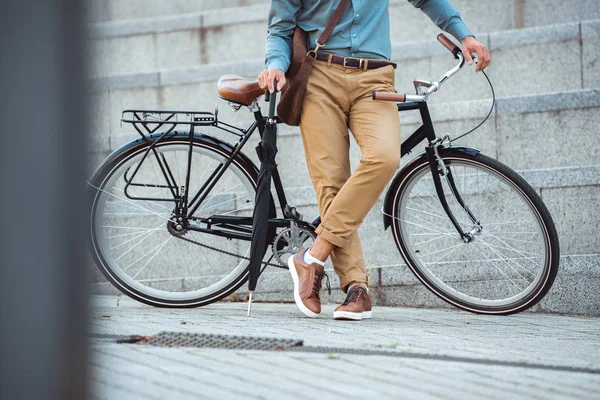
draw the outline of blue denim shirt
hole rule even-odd
[[[343,56],[370,58],[390,59],[391,55],[390,23],[388,10],[389,0],[352,0],[337,24],[322,50]],[[271,0],[268,22],[268,34],[266,42],[266,67],[286,71],[290,64],[293,31],[297,25],[308,33],[310,38],[309,46],[314,49],[314,44],[325,27],[339,3],[339,0]],[[415,7],[419,8],[440,28],[460,40],[472,34],[462,20],[460,15],[449,0],[407,0]]]

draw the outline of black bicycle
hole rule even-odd
[[[164,307],[194,307],[208,304],[228,296],[247,281],[258,168],[241,150],[255,132],[263,133],[266,120],[257,101],[263,93],[256,81],[228,74],[219,80],[219,94],[236,107],[247,107],[254,112],[254,122],[244,129],[220,121],[216,112],[137,110],[124,110],[122,121],[133,125],[142,138],[122,146],[104,160],[88,182],[92,189],[90,218],[92,253],[97,265],[109,281],[125,294],[147,304]],[[443,35],[439,39],[458,60],[458,64],[436,81],[415,80],[416,95],[373,93],[374,100],[396,101],[399,111],[419,110],[423,123],[400,147],[403,158],[424,141],[424,151],[402,165],[391,182],[382,208],[384,229],[390,227],[401,256],[411,270],[428,289],[447,302],[468,311],[489,314],[509,314],[522,311],[536,304],[548,292],[557,274],[559,259],[559,241],[551,216],[535,190],[516,172],[473,148],[452,145],[453,138],[436,136],[427,105],[427,98],[465,65],[462,52]],[[312,241],[321,218],[308,222],[287,201],[279,174],[275,169],[273,179],[280,215],[271,196],[267,239],[272,249],[271,258],[262,264],[287,268],[287,257]],[[197,131],[206,126],[217,128],[238,138],[233,144]]]

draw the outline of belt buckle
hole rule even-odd
[[[344,57],[343,64],[343,65],[346,68],[361,69],[363,68],[364,59],[360,58],[352,57]],[[350,59],[359,60],[358,66],[353,66],[347,65],[347,60]]]

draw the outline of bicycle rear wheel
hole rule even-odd
[[[472,312],[490,314],[509,314],[522,311],[536,304],[548,292],[557,274],[559,259],[559,244],[555,226],[547,209],[533,188],[519,175],[501,163],[480,153],[473,155],[453,149],[443,149],[440,154],[453,177],[458,192],[476,219],[475,223],[452,193],[448,179],[441,177],[446,200],[464,232],[472,234],[473,240],[467,243],[460,236],[445,212],[437,196],[427,156],[421,157],[407,167],[398,178],[399,184],[393,196],[392,211],[393,217],[393,236],[406,263],[419,280],[438,296],[449,303]]]
[[[90,220],[92,253],[99,268],[109,281],[128,296],[150,305],[164,307],[192,307],[204,305],[225,297],[241,286],[248,278],[248,261],[238,256],[249,257],[250,241],[230,238],[188,229],[178,232],[170,221],[175,209],[174,196],[161,169],[160,162],[168,167],[167,174],[171,174],[178,184],[176,195],[184,184],[188,162],[189,140],[186,135],[165,138],[143,159],[152,141],[140,143],[119,153],[99,168],[90,181],[93,192]],[[189,223],[204,227],[198,220],[215,214],[235,216],[252,217],[254,204],[257,173],[250,161],[238,155],[195,213]],[[227,147],[208,137],[198,136],[194,138],[191,162],[189,195],[193,196],[208,179],[216,168],[230,158],[231,154]],[[133,183],[126,190],[127,181]]]

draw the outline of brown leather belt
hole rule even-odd
[[[332,63],[344,66],[345,68],[362,69],[374,69],[390,65],[392,65],[395,70],[398,64],[385,60],[367,59],[351,57],[344,57],[324,52],[316,52],[316,59],[322,61],[329,61],[330,57]]]

